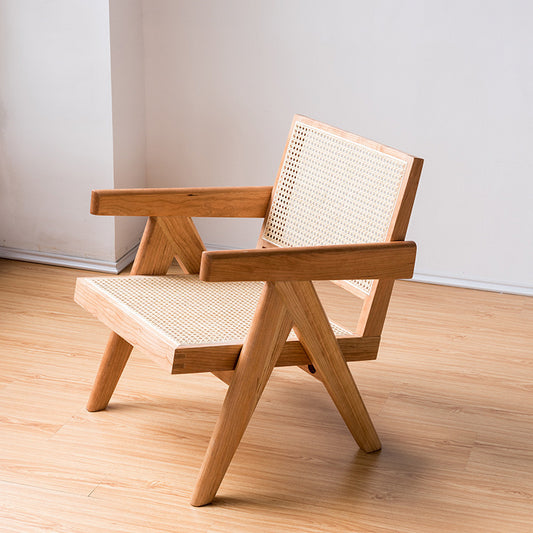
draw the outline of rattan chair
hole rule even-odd
[[[106,408],[134,345],[142,347],[170,373],[212,372],[228,384],[228,390],[193,493],[191,505],[200,506],[212,502],[271,373],[275,366],[297,365],[312,371],[324,384],[358,445],[368,453],[382,447],[346,362],[375,359],[394,279],[412,277],[416,251],[415,243],[404,240],[423,160],[301,116],[294,117],[275,187],[102,190],[92,192],[92,214],[149,216],[147,224],[130,276],[79,278],[74,299],[112,330],[87,407],[90,412]],[[264,221],[257,249],[207,252],[190,217],[261,217]],[[364,300],[356,331],[351,332],[328,320],[311,280],[332,280]],[[186,274],[166,275],[174,257]]]

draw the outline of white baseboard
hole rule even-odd
[[[444,276],[440,276],[418,273],[413,276],[412,281],[434,284],[451,286],[463,288],[473,289],[512,294],[528,296],[533,296],[533,287],[515,285],[511,284],[499,283],[456,278]]]
[[[108,261],[71,256],[47,252],[22,250],[8,247],[0,247],[0,258],[39,263],[100,272],[117,274],[130,264],[133,260],[138,248],[138,244],[116,261]]]
[[[210,251],[223,250],[231,250],[240,249],[236,247],[231,247],[229,246],[216,244],[204,243],[206,250]]]

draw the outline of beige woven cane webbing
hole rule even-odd
[[[181,346],[236,343],[242,344],[250,328],[255,310],[263,287],[263,282],[221,282],[213,283],[203,282],[193,275],[169,275],[167,276],[134,276],[109,278],[91,278],[90,281],[116,303],[127,308],[136,315],[147,321],[164,335],[168,337]],[[331,322],[335,336],[353,335],[349,331]],[[296,336],[292,332],[290,339]]]
[[[265,227],[263,239],[276,245],[286,247],[383,242],[386,238],[407,164],[402,160],[355,142],[300,122],[296,121],[274,195],[271,209]],[[369,295],[372,284],[372,280],[349,280],[351,284]]]

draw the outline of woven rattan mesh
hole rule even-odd
[[[406,167],[406,162],[368,147],[300,122],[296,122],[288,147],[263,235],[265,240],[277,245],[287,247],[382,242],[386,239]],[[369,295],[372,284],[372,280],[350,280],[352,284]]]
[[[213,344],[242,343],[251,325],[253,316],[263,287],[263,282],[228,282],[210,283],[200,281],[197,276],[137,276],[110,278],[93,278],[89,281],[108,295],[111,301],[122,307],[126,306],[130,312],[147,321],[164,335],[180,346]],[[332,323],[332,328],[337,336],[352,335],[349,331]],[[295,335],[291,331],[291,338],[296,339]]]

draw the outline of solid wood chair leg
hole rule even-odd
[[[131,270],[131,275],[162,275],[166,274],[172,262],[174,253],[173,249],[167,238],[161,225],[156,217],[149,217],[147,221],[141,242]]]
[[[173,217],[158,217],[157,220],[166,237],[174,250],[175,257],[183,271],[190,274],[198,273],[200,269],[201,257],[205,247],[191,217],[175,216]]]
[[[299,365],[298,367],[307,374],[311,376],[319,381],[322,381],[322,377],[320,373],[312,364],[307,364],[309,365]]]
[[[318,372],[322,381],[358,445],[366,452],[372,452],[381,449],[381,444],[363,401],[340,349],[321,303],[311,282],[276,282],[276,288],[280,293],[294,321],[294,328],[312,363]]]
[[[107,343],[90,396],[87,406],[87,410],[91,412],[102,410],[106,408],[119,380],[133,348],[134,347],[117,334],[112,332]]]
[[[106,408],[114,391],[133,348],[131,344],[112,331],[108,340],[91,393],[87,406],[88,411],[98,411]],[[138,252],[132,267],[131,274],[162,275],[167,272],[173,258],[173,250],[169,242],[156,218],[150,217],[147,222],[139,248]]]
[[[274,367],[292,327],[292,321],[280,297],[271,284],[266,283],[250,330],[242,349],[225,398],[219,418],[205,456],[191,501],[192,506],[203,506],[212,501],[219,487]]]

